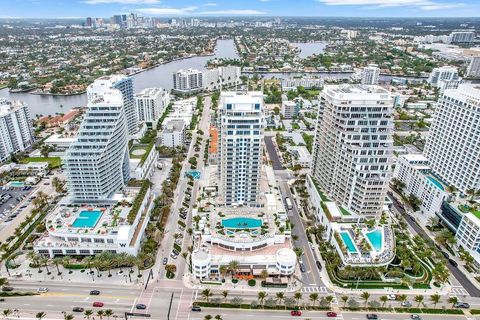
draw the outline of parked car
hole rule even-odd
[[[375,314],[367,314],[366,317],[367,319],[371,319],[374,320],[378,319],[378,316]]]
[[[48,292],[48,288],[46,287],[42,287],[38,288],[37,292],[40,293],[46,293]]]
[[[144,310],[148,307],[144,304],[136,304],[136,309],[143,310]]]
[[[197,306],[192,306],[191,309],[191,311],[200,312],[201,311],[201,307]]]
[[[458,263],[454,260],[450,258],[448,260],[454,267],[458,267]]]
[[[168,261],[168,259],[169,258],[165,257],[163,259],[163,265],[166,265]]]
[[[320,271],[322,270],[322,266],[320,262],[317,260],[316,263],[317,266]]]
[[[80,307],[75,307],[71,310],[74,312],[84,312],[84,308]]]
[[[422,319],[420,315],[416,314],[412,314],[410,317],[411,319],[420,320]]]
[[[301,272],[306,272],[306,270],[305,266],[301,261],[299,264]]]
[[[15,290],[14,289],[13,287],[7,286],[3,286],[2,289],[2,291],[6,292],[11,291]]]
[[[93,307],[103,307],[104,305],[104,303],[102,302],[93,302]]]
[[[301,310],[293,310],[290,312],[291,316],[301,316],[302,314]]]
[[[337,313],[333,312],[327,312],[327,317],[337,317]]]
[[[386,297],[388,297],[388,300],[393,301],[397,299],[396,295],[394,294],[390,294]]]
[[[454,307],[457,308],[462,308],[466,309],[470,308],[470,305],[468,303],[464,302],[458,302],[454,304]]]
[[[100,293],[100,291],[98,290],[91,290],[90,293],[90,295],[99,295]]]
[[[402,307],[411,307],[412,305],[412,303],[408,301],[405,301],[401,303]]]

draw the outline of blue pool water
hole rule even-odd
[[[262,225],[262,221],[258,219],[239,217],[240,218],[235,218],[223,219],[222,222],[222,226],[226,228],[238,229],[257,228],[261,227]]]
[[[96,225],[102,214],[102,212],[97,210],[95,211],[81,211],[78,216],[75,220],[72,225],[72,227],[77,228],[92,228]]]
[[[24,183],[20,181],[12,181],[11,183],[10,181],[10,186],[15,187],[23,187],[24,185]]]
[[[357,251],[356,247],[353,242],[348,232],[341,232],[340,235],[343,241],[347,248],[348,252],[352,253],[356,253]]]
[[[431,176],[427,176],[428,179],[436,186],[441,190],[444,191],[444,188],[442,184],[437,180],[433,177]]]
[[[366,233],[366,235],[368,239],[373,247],[377,252],[381,251],[383,244],[382,233],[380,229],[376,229],[376,230]]]

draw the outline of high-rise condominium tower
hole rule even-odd
[[[444,91],[436,107],[433,121],[425,148],[425,155],[429,159],[432,170],[442,178],[447,183],[464,192],[470,189],[479,190],[480,186],[480,85],[461,84],[457,89],[448,89]]]
[[[137,131],[137,122],[138,122],[133,89],[133,78],[122,75],[112,75],[110,76],[105,76],[97,79],[87,87],[87,95],[88,101],[91,101],[105,92],[112,88],[117,89],[121,92],[123,105],[127,123],[128,135],[134,135]]]
[[[371,64],[366,67],[362,70],[361,77],[361,83],[367,85],[374,85],[378,84],[379,77],[380,73],[380,70],[377,65]]]
[[[339,204],[348,208],[357,214],[371,218],[381,213],[391,172],[393,118],[393,99],[385,89],[377,86],[351,85],[330,85],[325,87],[322,93],[314,147],[313,152],[312,173],[319,183],[321,188],[334,200]]]
[[[222,92],[220,99],[220,153],[219,157],[220,187],[227,205],[234,204],[240,204],[251,205],[256,203],[259,190],[264,123],[263,108],[263,94],[259,92],[238,93],[232,92]]]
[[[4,162],[10,158],[12,154],[20,152],[31,146],[34,140],[31,120],[29,114],[28,107],[18,101],[13,101],[13,102],[0,98],[0,162]]]
[[[121,92],[115,89],[110,89],[88,102],[88,109],[82,123],[75,142],[70,145],[64,160],[65,167],[67,174],[68,190],[72,202],[89,203],[101,203],[109,200],[113,194],[122,188],[129,179],[130,172],[129,167],[128,141],[127,124],[123,104],[123,98]]]

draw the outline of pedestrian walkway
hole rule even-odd
[[[175,319],[178,320],[188,320],[191,309],[192,303],[197,293],[196,290],[187,289],[183,289],[180,295],[177,312],[176,311]]]
[[[303,287],[301,288],[301,292],[306,293],[315,293],[313,292],[320,293],[328,293],[328,289],[326,287],[322,286],[323,287]]]

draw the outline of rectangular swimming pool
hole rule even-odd
[[[376,230],[366,233],[366,235],[369,241],[373,247],[377,252],[381,251],[381,250],[383,246],[383,240],[382,231],[379,229],[374,229]]]
[[[85,210],[80,212],[78,217],[75,220],[72,225],[72,227],[77,228],[91,228],[95,227],[102,214],[102,212],[98,210],[88,211],[89,210]]]
[[[236,218],[222,219],[222,226],[226,228],[235,229],[243,229],[258,228],[262,226],[262,220],[258,219],[249,218],[244,217],[240,217]]]
[[[340,232],[340,235],[343,241],[347,248],[348,252],[352,253],[356,253],[357,251],[356,247],[348,232]]]

